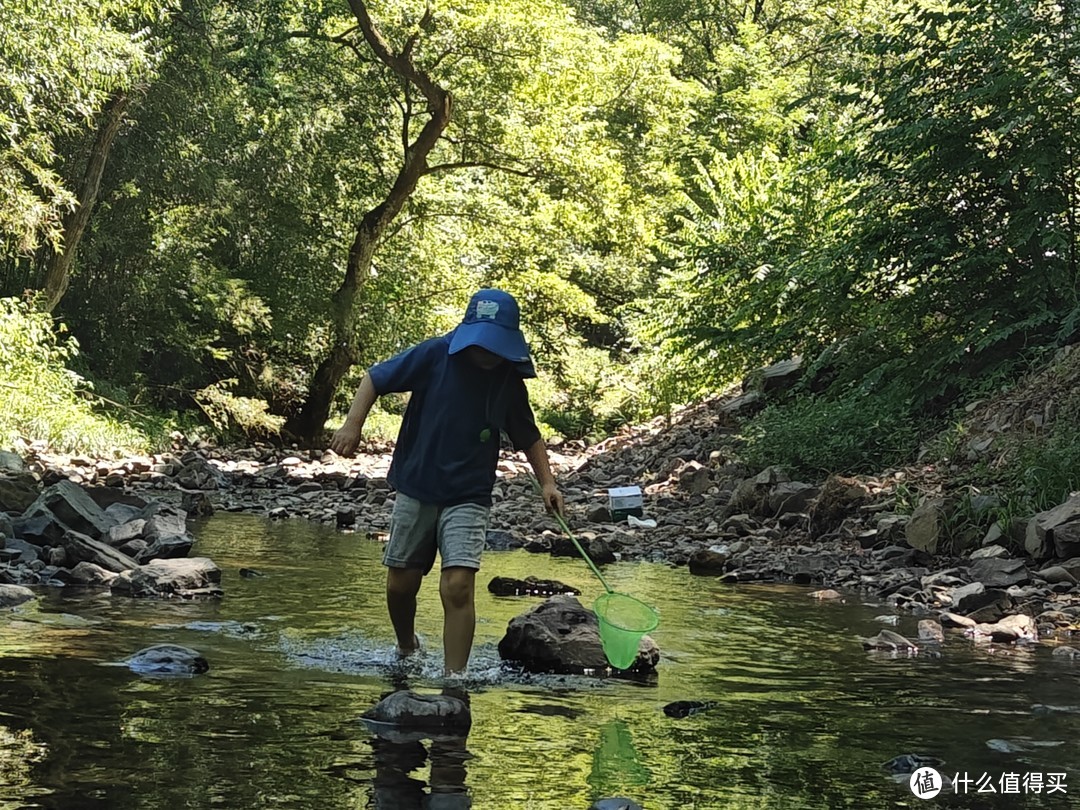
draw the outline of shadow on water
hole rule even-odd
[[[420,691],[439,688],[441,612],[431,581],[422,589],[418,629],[429,648],[418,668],[396,673],[377,542],[298,522],[271,523],[246,516],[221,515],[198,527],[196,551],[221,565],[226,598],[215,602],[147,602],[58,591],[0,621],[0,808],[286,808],[456,807],[582,810],[600,796],[629,795],[647,808],[863,808],[928,806],[882,769],[882,763],[906,752],[936,756],[945,774],[1065,773],[1069,794],[941,794],[935,805],[960,808],[1075,807],[1080,716],[1078,667],[1051,657],[1048,649],[977,648],[963,638],[950,638],[934,658],[865,654],[856,637],[876,634],[883,605],[816,602],[798,587],[731,587],[656,564],[614,565],[605,573],[613,587],[659,607],[662,623],[653,635],[663,652],[659,678],[650,685],[582,676],[521,676],[501,666],[495,648],[509,620],[535,602],[535,597],[492,597],[483,586],[492,575],[555,578],[581,589],[588,605],[600,592],[581,561],[533,556],[521,551],[488,554],[480,580],[476,656],[469,681],[473,723],[467,740],[386,740],[372,734],[358,719],[402,673]],[[115,664],[145,645],[165,642],[194,647],[210,661],[210,672],[188,679],[144,679]],[[709,702],[709,710],[684,717],[667,717],[662,707],[679,699]],[[893,630],[914,636],[916,618],[903,616]],[[265,577],[241,577],[240,568],[257,568]]]

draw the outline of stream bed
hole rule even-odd
[[[808,588],[774,585],[734,586],[655,563],[614,564],[604,572],[612,585],[659,608],[662,623],[653,636],[663,653],[657,678],[646,683],[599,677],[522,675],[500,664],[496,648],[509,620],[539,600],[535,597],[493,597],[485,588],[492,576],[553,578],[582,589],[586,605],[603,591],[582,561],[516,551],[487,553],[477,581],[477,636],[468,682],[474,724],[466,740],[388,743],[374,737],[357,718],[394,686],[439,690],[441,613],[435,577],[421,590],[418,629],[428,651],[420,663],[404,669],[393,658],[378,540],[298,521],[273,522],[245,515],[221,514],[194,525],[195,555],[211,557],[222,569],[225,598],[215,601],[134,601],[100,592],[44,591],[41,600],[0,617],[0,808],[439,808],[585,810],[598,797],[628,795],[649,810],[688,808],[1080,807],[1080,664],[1052,656],[1049,646],[978,646],[954,630],[939,648],[914,657],[865,652],[858,640],[885,627],[915,638],[917,617],[905,615],[886,623],[890,608],[849,595],[841,602],[818,602]],[[154,642],[182,644],[199,650],[210,662],[210,672],[189,678],[153,679],[134,674],[120,663],[131,653]],[[962,778],[929,802],[913,796],[906,777],[892,777],[882,764],[908,753],[937,757],[944,779]],[[678,700],[710,701],[711,709],[681,719],[665,716],[663,706]]]

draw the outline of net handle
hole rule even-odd
[[[561,514],[557,512],[553,512],[554,517],[563,531],[569,538],[604,587],[607,593],[614,593],[595,564],[571,531]],[[535,476],[529,473],[529,478],[537,495],[542,492],[541,488]]]

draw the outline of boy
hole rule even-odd
[[[485,540],[502,430],[507,433],[516,450],[524,450],[540,484],[546,509],[563,514],[564,503],[550,469],[546,448],[535,423],[523,378],[536,376],[520,326],[516,299],[502,290],[484,289],[472,296],[462,323],[447,335],[427,340],[370,369],[360,385],[343,426],[335,434],[329,447],[340,455],[351,455],[357,448],[364,422],[376,398],[383,393],[411,391],[387,480],[397,490],[390,533],[383,560],[387,568],[387,602],[400,656],[410,655],[419,648],[414,629],[417,594],[423,577],[431,570],[437,549],[441,556],[440,595],[444,610],[443,642],[446,674],[465,672],[475,631],[474,582]]]

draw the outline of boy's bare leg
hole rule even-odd
[[[444,625],[443,638],[445,659],[444,670],[446,674],[464,673],[467,667],[474,636],[475,626],[474,588],[476,569],[460,566],[442,568],[440,583],[440,594],[444,610]]]
[[[417,606],[416,596],[419,590],[424,574],[421,569],[387,567],[387,604],[390,618],[396,634],[398,651],[401,655],[408,655],[415,651],[418,646],[415,630],[415,618]]]

